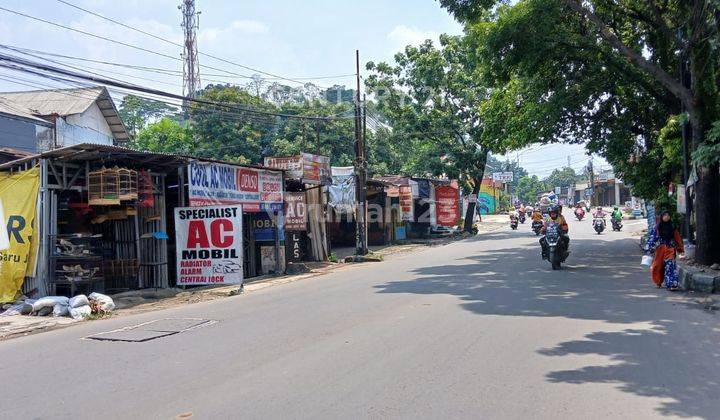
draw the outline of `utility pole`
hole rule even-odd
[[[321,155],[321,128],[319,119],[316,123],[316,155]]]
[[[683,158],[683,176],[682,178],[686,204],[683,227],[685,239],[691,241],[692,236],[691,225],[690,221],[693,207],[693,203],[688,192],[688,184],[690,177],[690,147],[689,143],[692,136],[690,122],[686,118],[682,126]],[[689,89],[691,85],[690,73],[687,68],[687,63],[685,55],[683,53],[680,58],[680,77],[682,85]],[[686,112],[685,107],[681,105],[681,111]]]
[[[363,114],[361,106],[360,87],[360,69],[359,50],[356,50],[356,87],[355,110],[355,152],[356,156],[355,165],[356,191],[357,210],[356,219],[356,255],[367,255],[367,232],[366,217],[367,213],[366,202],[367,193],[366,174],[365,149],[362,124]]]
[[[590,204],[591,208],[592,207],[594,203],[595,193],[594,174],[593,161],[591,156],[588,165],[589,179],[590,183],[589,184],[591,191],[590,200],[589,198]]]
[[[184,63],[183,72],[183,96],[191,98],[195,98],[196,94],[201,88],[197,41],[196,32],[199,28],[199,16],[200,12],[195,12],[195,0],[182,0],[181,5],[177,7],[182,11],[183,18],[182,23],[184,38],[184,42],[183,59]],[[187,114],[187,103],[183,103],[183,107]]]

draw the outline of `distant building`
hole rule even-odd
[[[575,202],[590,200],[592,205],[608,206],[623,205],[627,202],[632,200],[630,189],[625,185],[621,179],[617,178],[612,170],[603,171],[596,175],[592,188],[588,182],[580,183],[576,183],[574,189],[574,196]]]
[[[73,89],[41,90],[18,92],[0,92],[0,147],[6,147],[28,153],[36,153],[62,147],[85,143],[108,145],[122,145],[128,142],[130,137],[120,117],[113,101],[105,87],[92,87]]]

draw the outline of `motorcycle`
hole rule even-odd
[[[576,209],[574,213],[578,221],[582,221],[583,217],[584,219],[585,211],[581,209],[580,209]]]
[[[612,227],[613,231],[621,231],[621,230],[623,226],[621,220],[617,219],[611,219]]]
[[[518,226],[518,220],[516,217],[512,217],[510,220],[510,226],[512,230],[516,230]]]
[[[595,231],[596,231],[598,235],[602,233],[605,229],[605,219],[603,218],[596,217],[593,221],[593,227]]]
[[[549,223],[546,229],[545,236],[540,240],[545,242],[546,250],[545,258],[550,262],[553,270],[559,270],[562,264],[568,256],[567,249],[565,249],[565,241],[560,241],[561,236],[559,224],[554,223]]]
[[[537,237],[539,235],[543,226],[543,222],[538,220],[534,221],[533,220],[531,227]]]
[[[526,220],[526,217],[524,212],[520,212],[519,215],[519,219],[520,223],[524,224]]]

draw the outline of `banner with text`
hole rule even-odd
[[[285,231],[303,231],[307,230],[307,209],[305,192],[285,192],[285,203],[286,207],[285,216]]]
[[[399,185],[399,202],[401,213],[401,217],[402,221],[407,221],[414,222],[414,205],[412,187],[409,185]]]
[[[243,246],[242,223],[242,206],[237,205],[221,206],[175,208],[176,251],[177,259],[177,285],[228,284],[241,284],[243,280]]]
[[[303,156],[294,156],[290,157],[264,157],[264,166],[271,168],[278,169],[286,171],[286,178],[293,179],[299,179],[303,178],[304,173],[303,160]]]
[[[283,183],[282,174],[278,172],[216,163],[191,162],[188,166],[188,178],[189,200],[190,206],[206,206],[224,204],[242,204],[244,212],[275,211],[281,211],[283,207]]]
[[[438,225],[449,227],[456,226],[459,220],[458,190],[449,186],[440,186],[435,188],[436,212]]]

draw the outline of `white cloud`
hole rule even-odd
[[[253,35],[264,35],[269,33],[269,27],[262,22],[253,20],[236,20],[226,27],[213,27],[201,29],[198,36],[200,41],[208,41],[210,42],[225,39],[237,39],[242,36]]]
[[[258,21],[250,20],[237,20],[232,23],[232,28],[248,34],[263,34],[269,32],[269,27],[263,23]]]
[[[395,27],[392,31],[387,34],[387,38],[394,43],[396,47],[404,47],[408,45],[417,45],[430,38],[434,42],[439,39],[440,33],[435,31],[423,31],[415,27],[410,27],[402,24]]]

